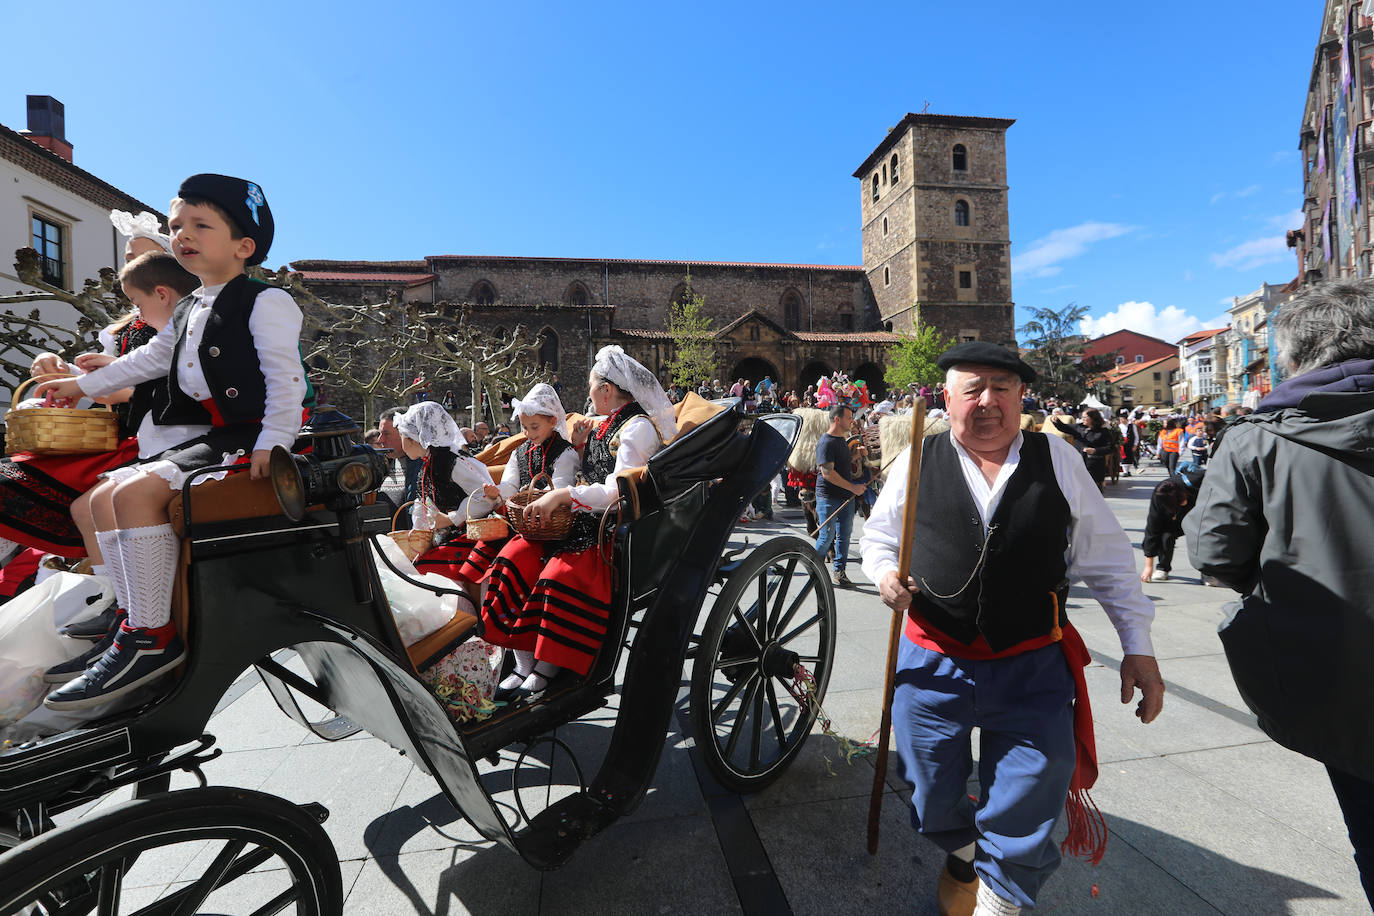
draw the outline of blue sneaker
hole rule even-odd
[[[170,671],[182,661],[186,654],[185,646],[171,623],[157,628],[131,628],[125,623],[118,628],[111,647],[81,675],[47,696],[43,704],[53,710],[80,710],[100,705],[128,693]]]
[[[81,675],[113,645],[119,628],[127,618],[127,613],[122,609],[118,609],[112,623],[107,627],[103,637],[90,649],[76,657],[47,669],[43,676],[44,683],[65,684]]]

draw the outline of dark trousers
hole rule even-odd
[[[1346,823],[1362,885],[1369,903],[1374,907],[1374,783],[1328,766],[1328,774]]]
[[[1179,452],[1161,452],[1161,457],[1168,476],[1173,476],[1179,463]]]
[[[1170,572],[1177,539],[1177,535],[1167,531],[1160,535],[1156,568],[1165,572]]]

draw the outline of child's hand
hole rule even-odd
[[[500,490],[498,486],[491,484],[483,485],[483,494],[486,498],[494,500],[500,499]]]
[[[270,450],[264,449],[256,449],[251,453],[250,474],[250,479],[263,479],[269,477],[270,473]]]
[[[74,361],[77,367],[87,372],[103,367],[114,361],[115,357],[102,353],[88,353],[77,356]]]
[[[82,398],[84,394],[76,379],[55,379],[38,383],[32,394],[33,397],[44,397],[56,400],[69,400],[74,401]]]
[[[31,367],[31,376],[60,373],[70,372],[68,364],[55,354],[49,353],[42,353],[35,358]]]
[[[571,444],[575,447],[580,449],[586,442],[591,432],[593,425],[593,421],[589,418],[585,418],[576,421],[573,427],[571,439]]]

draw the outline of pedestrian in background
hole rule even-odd
[[[820,526],[815,544],[816,553],[823,559],[833,544],[834,552],[832,579],[835,585],[846,586],[851,584],[846,571],[856,500],[863,495],[866,484],[853,481],[852,457],[847,441],[853,422],[853,411],[847,404],[839,403],[829,409],[831,425],[817,443],[817,510]]]
[[[1294,374],[1263,399],[1257,412],[1232,422],[1185,526],[1192,565],[1242,594],[1219,632],[1239,692],[1271,739],[1324,763],[1344,817],[1365,893],[1374,906],[1374,717],[1369,709],[1374,690],[1374,569],[1370,520],[1374,512],[1374,279],[1322,283],[1281,308],[1271,320],[1276,358]]]

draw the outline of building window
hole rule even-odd
[[[873,201],[877,201],[880,197],[879,186],[879,174],[875,171],[872,177],[872,190],[871,195]]]
[[[41,277],[44,283],[57,287],[65,288],[63,227],[35,214],[32,218],[32,246],[38,253],[40,260]]]
[[[1115,365],[1123,365],[1126,361],[1125,357],[1118,354],[1115,358]]]
[[[1136,354],[1134,362],[1139,363],[1144,363],[1145,359],[1143,354]]]
[[[882,234],[885,238],[887,236],[889,231],[888,219],[885,215],[882,220]]]
[[[850,313],[843,313],[839,315],[840,321],[840,328],[842,331],[851,332],[854,330],[854,315]]]
[[[976,341],[980,339],[979,331],[975,329],[962,329],[959,333],[959,342],[967,342]]]
[[[972,289],[973,285],[973,278],[972,271],[964,270],[958,271],[958,283],[960,289]]]
[[[758,341],[760,338],[760,330],[758,325],[751,323],[748,330],[748,339],[751,341]]]
[[[883,270],[884,286],[890,285],[890,267],[885,266]]]
[[[898,161],[898,154],[894,152],[891,157],[890,162],[890,170],[891,180],[894,185],[899,181]]]
[[[569,287],[565,295],[565,301],[567,305],[574,307],[584,307],[588,305],[590,301],[589,293],[586,286],[580,282],[574,282]]]
[[[538,352],[538,362],[541,367],[554,372],[558,371],[558,337],[552,329],[546,327],[540,333],[540,346]]]
[[[888,177],[887,166],[885,162],[882,168],[883,185],[887,185],[888,181]]]
[[[489,305],[494,304],[497,299],[497,295],[494,286],[489,282],[485,280],[480,280],[472,288],[469,295],[469,300],[474,303],[480,305]]]
[[[952,150],[952,167],[954,171],[962,172],[967,170],[967,153],[965,147],[961,144],[955,144]]]
[[[789,290],[783,297],[783,307],[784,327],[789,330],[799,330],[803,327],[801,322],[802,302],[800,294],[794,290]]]
[[[970,209],[967,201],[961,200],[956,200],[954,207],[955,226],[966,227],[970,225]]]
[[[1160,389],[1154,389],[1154,401],[1157,402],[1161,401],[1161,393]]]

